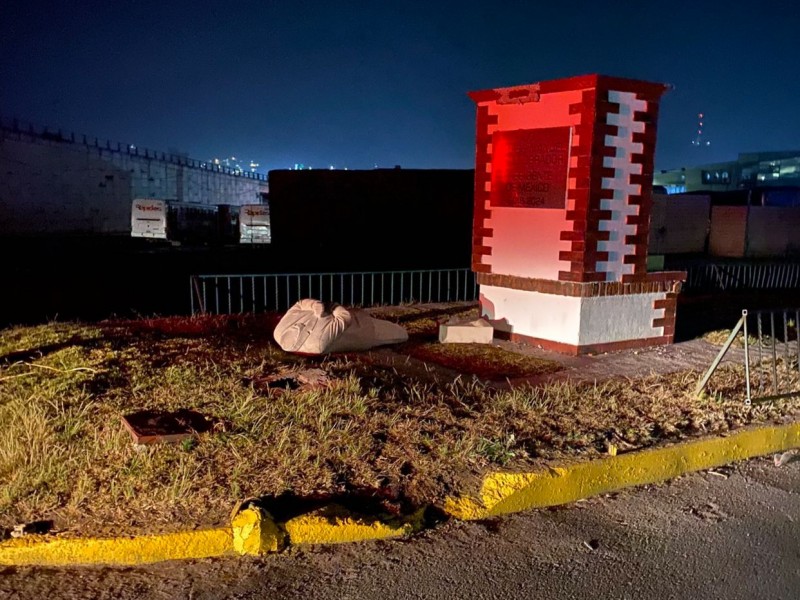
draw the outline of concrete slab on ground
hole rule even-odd
[[[553,373],[512,379],[508,382],[493,382],[494,386],[533,384],[569,379],[575,381],[601,381],[616,377],[639,377],[654,374],[666,374],[689,370],[703,371],[709,367],[721,348],[700,338],[672,344],[593,355],[573,356],[561,354],[528,344],[494,339],[493,344],[509,351],[555,362],[563,366],[563,370]],[[402,353],[402,349],[388,347],[370,352],[373,361],[421,376],[425,379],[447,380],[459,375],[459,373],[431,362],[424,362]],[[443,304],[419,304],[414,307],[433,315],[460,308],[464,310],[474,308],[476,320],[478,316],[477,303],[464,302]],[[743,364],[744,353],[741,348],[732,347],[725,356],[723,363]]]
[[[709,367],[719,352],[721,348],[702,339],[696,339],[690,341],[661,346],[594,355],[576,356],[563,355],[532,346],[514,342],[495,340],[495,344],[511,351],[557,362],[565,368],[561,371],[528,378],[523,377],[511,380],[511,386],[526,383],[532,384],[569,379],[575,381],[600,381],[618,377],[640,377],[655,374],[666,374],[689,370],[703,371]],[[737,348],[730,348],[722,363],[744,364],[744,350]]]
[[[494,330],[491,324],[483,318],[467,321],[461,321],[442,324],[439,328],[439,343],[480,343],[487,344],[492,343],[493,339]]]

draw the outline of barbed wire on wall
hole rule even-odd
[[[205,160],[192,159],[181,154],[155,151],[132,144],[116,142],[60,129],[51,129],[46,126],[39,126],[17,119],[10,119],[0,116],[0,128],[6,134],[10,134],[14,136],[25,136],[51,142],[81,145],[99,150],[156,160],[190,168],[261,181],[267,181],[267,175],[251,171],[246,171],[234,169]]]
[[[259,203],[266,190],[266,176],[249,177],[225,168],[195,168],[185,160],[178,162],[170,161],[158,156],[133,152],[117,152],[100,146],[76,144],[84,148],[97,149],[98,153],[93,155],[103,161],[103,165],[90,164],[91,155],[83,166],[67,161],[60,165],[56,176],[63,180],[69,177],[75,177],[73,184],[77,187],[83,185],[104,187],[113,186],[115,170],[121,175],[130,177],[131,194],[135,197],[156,197],[196,204],[233,204],[237,205]],[[42,139],[61,145],[62,140],[51,140],[25,132],[9,130],[3,122],[3,136],[17,141],[39,143]],[[3,152],[0,157],[4,161],[13,163],[35,171],[41,165],[18,159]],[[71,149],[71,142],[62,147]]]

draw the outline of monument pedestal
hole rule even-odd
[[[480,286],[481,315],[493,323],[497,335],[572,354],[596,352],[668,343],[673,340],[677,297],[685,272],[647,273],[647,249],[658,104],[666,85],[597,75],[572,78],[469,93],[477,105],[477,134],[472,266]]]

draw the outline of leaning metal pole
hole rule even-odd
[[[727,339],[720,351],[703,377],[700,381],[695,389],[695,395],[700,395],[704,389],[706,384],[717,368],[729,349],[736,336],[742,328],[746,319],[745,317],[746,311],[743,311],[743,315],[738,322]]]
[[[748,337],[747,316],[748,312],[746,309],[742,311],[742,318],[744,334],[744,358],[745,364],[746,386],[746,399],[745,404],[750,407],[751,403],[750,373],[749,352],[749,342]]]

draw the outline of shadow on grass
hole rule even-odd
[[[302,496],[289,492],[274,496],[264,496],[243,501],[240,509],[252,504],[267,511],[275,520],[282,523],[299,516],[319,511],[319,516],[326,519],[331,524],[335,524],[337,515],[326,513],[323,509],[332,505],[340,506],[354,517],[374,518],[382,520],[403,520],[424,508],[423,520],[426,527],[433,526],[450,518],[441,508],[432,505],[422,506],[413,504],[394,487],[385,488],[355,488],[339,493],[320,493]]]
[[[191,338],[215,335],[234,336],[267,336],[271,339],[274,330],[282,315],[278,313],[264,313],[260,314],[216,315],[207,314],[188,317],[156,317],[128,320],[110,320],[98,324],[109,337],[117,336],[124,337],[133,334],[149,334],[167,338]]]
[[[5,366],[18,362],[28,362],[39,359],[69,347],[74,347],[93,348],[98,346],[101,341],[95,338],[85,338],[77,336],[60,342],[42,345],[35,348],[10,352],[4,355],[0,356],[0,365]]]

